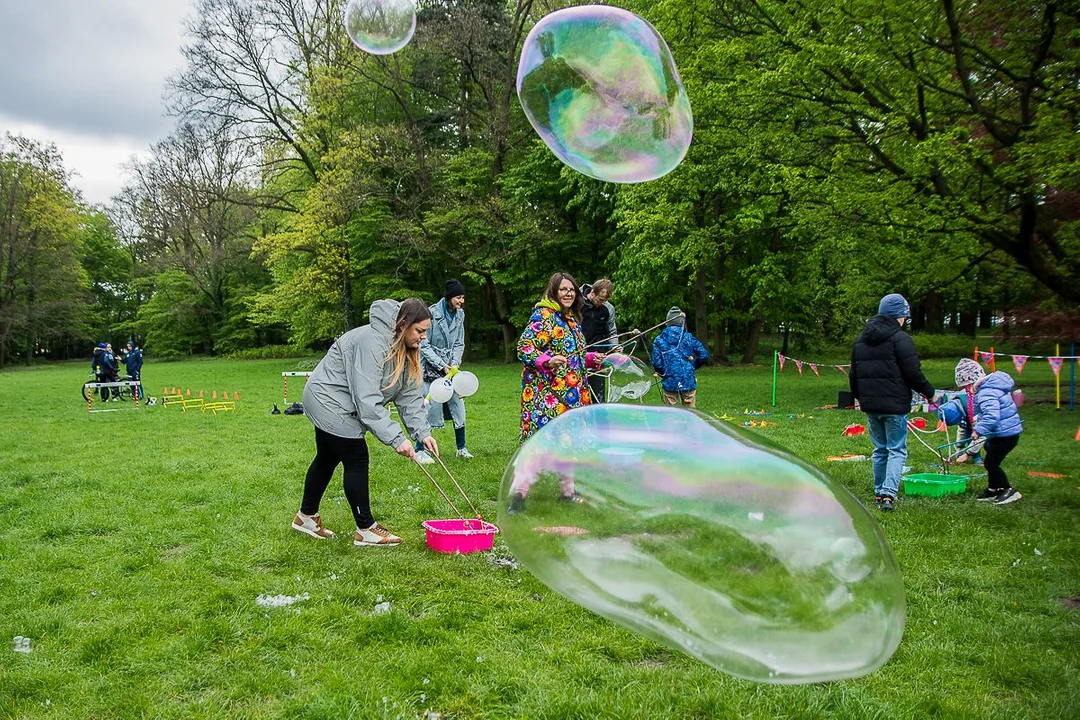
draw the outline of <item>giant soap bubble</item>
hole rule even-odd
[[[444,377],[432,381],[429,387],[428,396],[431,400],[437,403],[444,403],[450,400],[454,393],[454,386],[452,380]]]
[[[365,51],[377,55],[390,54],[403,48],[412,38],[416,25],[415,0],[349,0],[345,10],[345,23],[347,34],[355,45]]]
[[[653,180],[673,170],[684,158],[692,138],[693,120],[688,98],[666,42],[648,22],[625,10],[610,6],[588,5],[562,9],[546,16],[531,30],[523,46],[517,74],[517,91],[526,116],[544,141],[560,160],[583,174],[603,181],[630,183]]]
[[[850,493],[798,457],[694,411],[656,406],[603,404],[572,410],[558,417],[522,445],[507,469],[500,491],[499,525],[513,554],[542,582],[565,597],[616,622],[738,677],[769,683],[807,683],[862,676],[882,666],[899,646],[905,622],[904,588],[899,569],[876,521]]]
[[[606,402],[617,402],[622,399],[636,400],[646,396],[653,384],[653,375],[650,369],[639,359],[627,354],[612,353],[605,356],[598,374],[606,377]]]

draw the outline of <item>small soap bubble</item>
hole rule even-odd
[[[854,496],[812,465],[756,436],[692,410],[644,405],[607,403],[587,406],[562,414],[524,443],[507,468],[500,490],[499,526],[512,555],[548,588],[614,621],[734,675],[757,681],[788,684],[817,682],[863,676],[884,664],[898,647],[906,621],[902,575],[877,522]]]
[[[482,663],[484,659],[483,656],[477,656],[476,661],[478,663]]]
[[[645,396],[653,386],[653,375],[650,369],[639,359],[630,355],[618,353],[612,353],[605,357],[597,374],[606,377],[606,402],[617,402],[623,399],[636,400]]]
[[[13,651],[17,653],[28,654],[32,651],[31,638],[20,636],[15,636],[13,639]]]
[[[382,602],[374,605],[374,614],[378,615],[387,614],[391,611],[391,602]]]
[[[544,142],[560,160],[581,173],[605,182],[634,183],[657,179],[679,166],[689,147],[693,128],[691,106],[667,44],[651,24],[629,11],[610,6],[586,5],[561,9],[546,16],[535,25],[523,44],[517,75],[517,92],[526,116]]]
[[[382,55],[393,53],[403,48],[412,39],[416,26],[416,8],[414,0],[349,0],[345,10],[345,25],[347,34],[357,47],[371,54]]]

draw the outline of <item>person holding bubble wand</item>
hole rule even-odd
[[[474,456],[466,449],[466,411],[462,396],[455,392],[444,403],[431,396],[431,383],[441,378],[452,378],[462,362],[465,344],[465,288],[456,278],[445,283],[443,298],[428,308],[432,317],[431,330],[420,345],[420,353],[424,384],[425,403],[428,409],[428,421],[433,430],[443,428],[445,411],[449,411],[454,427],[457,456],[469,460]],[[430,464],[435,461],[418,443],[417,448],[417,463]]]
[[[332,538],[335,534],[323,525],[318,507],[338,464],[343,464],[343,489],[357,525],[353,544],[361,547],[398,545],[403,541],[373,519],[369,496],[369,454],[365,437],[368,432],[410,461],[415,460],[415,447],[389,412],[386,405],[393,401],[410,433],[430,453],[438,456],[438,446],[430,431],[423,402],[419,347],[431,324],[430,312],[423,302],[413,297],[402,302],[388,299],[374,301],[369,311],[370,323],[345,333],[336,340],[310,376],[303,392],[304,413],[315,427],[316,454],[309,467],[305,479],[302,503],[290,527],[319,540]]]
[[[586,370],[599,368],[604,358],[604,353],[587,351],[581,324],[582,299],[575,279],[567,273],[557,272],[551,276],[541,299],[535,306],[529,322],[517,343],[517,355],[522,364],[522,383],[520,439],[524,442],[561,414],[593,402],[586,376]],[[529,487],[537,479],[524,472],[514,484],[512,503],[522,504]],[[575,491],[572,476],[560,473],[560,493],[564,500],[579,503],[584,501]]]

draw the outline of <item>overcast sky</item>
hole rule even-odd
[[[173,121],[165,115],[163,97],[166,77],[182,67],[183,22],[191,13],[194,0],[0,0],[0,133],[10,132],[57,145],[68,169],[78,173],[73,182],[89,203],[106,203],[125,182],[120,165],[169,134]]]

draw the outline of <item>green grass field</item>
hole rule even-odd
[[[862,679],[802,686],[769,686],[736,679],[621,628],[559,597],[511,562],[499,537],[493,552],[462,556],[437,555],[425,547],[421,520],[452,515],[420,471],[372,440],[372,509],[383,524],[406,538],[399,549],[357,549],[349,541],[352,522],[337,476],[324,500],[321,514],[340,537],[321,544],[289,529],[315,443],[308,419],[268,414],[281,399],[281,371],[297,369],[295,361],[149,361],[143,372],[150,395],[166,386],[240,394],[237,413],[213,415],[162,407],[89,414],[79,394],[87,363],[0,372],[0,641],[0,717],[578,718],[903,717],[1080,718],[1080,612],[1061,601],[1080,595],[1080,471],[1079,412],[1055,411],[1050,369],[1031,362],[1021,378],[1027,393],[1025,436],[1004,466],[1024,499],[1005,508],[974,502],[977,481],[962,498],[901,498],[897,513],[879,518],[906,579],[908,621],[900,649],[882,669]],[[769,408],[771,367],[711,368],[700,373],[699,410],[741,418],[745,409],[770,410],[776,425],[755,430],[824,469],[864,501],[873,490],[868,462],[826,462],[827,455],[870,452],[867,437],[844,438],[843,428],[865,417],[852,411],[815,410],[835,400],[847,380],[832,368],[799,376],[790,365],[780,376],[777,409]],[[495,498],[505,465],[517,446],[518,368],[486,364],[472,369],[480,376],[481,391],[468,402],[470,462],[448,458],[450,468],[487,518],[496,518]],[[931,361],[923,365],[934,384],[951,385],[953,363]],[[933,470],[933,456],[913,439],[909,462],[918,470]],[[309,596],[289,607],[261,607],[258,596]],[[15,636],[30,637],[30,654],[13,652]],[[445,451],[454,447],[450,429],[436,434]],[[1064,474],[1064,478],[1028,477],[1029,471]],[[301,399],[297,378],[289,400]]]

